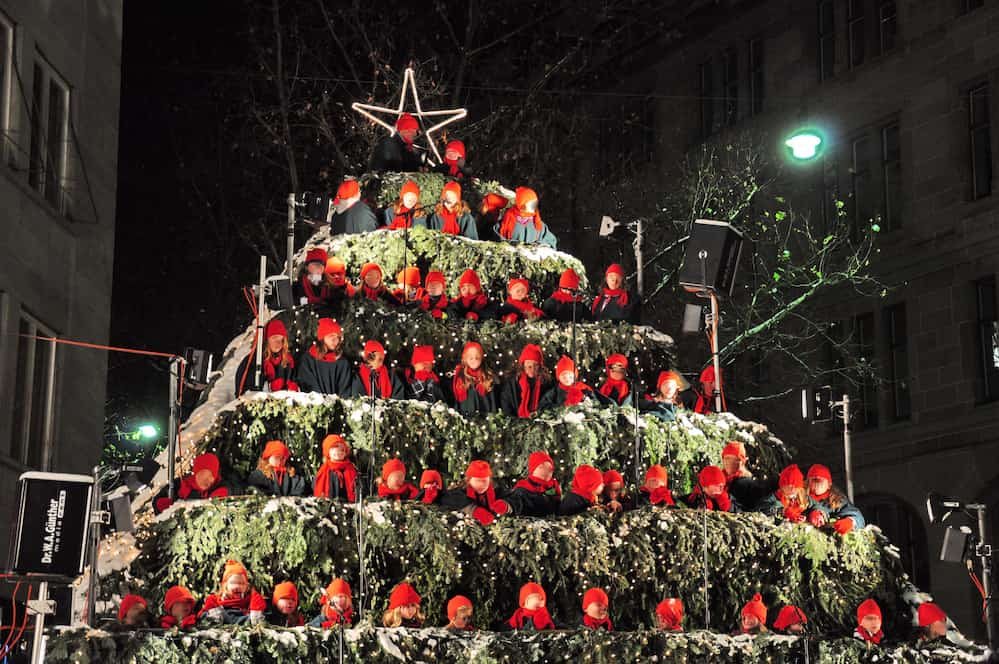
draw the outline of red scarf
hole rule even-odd
[[[713,396],[705,396],[698,393],[698,398],[695,405],[694,412],[701,414],[710,414],[714,412],[715,401]]]
[[[320,354],[319,346],[315,344],[312,345],[309,351],[310,356],[319,361],[326,362],[335,362],[340,358],[339,353],[332,351],[327,351]]]
[[[162,616],[160,628],[167,629],[177,626],[177,619],[171,615]],[[183,619],[179,625],[181,629],[193,627],[196,625],[197,617],[196,615],[192,613]]]
[[[617,299],[619,306],[627,306],[628,302],[628,293],[623,289],[610,289],[605,286],[602,290],[602,295],[596,298],[593,303],[592,310],[594,314],[599,310],[603,310],[612,299]]]
[[[784,508],[784,515],[787,520],[794,522],[800,522],[804,520],[804,513],[808,506],[799,504],[798,501],[786,496],[782,490],[778,489],[774,494]]]
[[[571,386],[567,387],[559,381],[558,384],[559,388],[567,393],[564,404],[566,406],[570,406],[577,405],[582,402],[587,390],[592,391],[592,388],[578,381]]]
[[[342,613],[330,605],[323,607],[323,615],[327,620],[323,621],[321,625],[324,629],[332,628],[340,624],[342,624],[348,627],[352,625],[354,621],[354,615],[352,606]]]
[[[481,310],[487,305],[488,301],[487,297],[481,292],[468,298],[461,296],[457,298],[461,303],[463,308],[466,310]]]
[[[294,361],[289,352],[287,355],[287,365],[282,366],[283,359],[281,355],[276,355],[270,354],[264,361],[263,369],[264,377],[269,381],[276,381],[278,368],[294,369]]]
[[[439,377],[432,371],[413,371],[412,368],[407,368],[404,374],[407,381],[410,384],[416,381],[424,382],[428,380],[432,380],[435,382],[439,383],[440,381]]]
[[[540,394],[541,384],[542,382],[540,376],[534,379],[533,386],[525,373],[521,372],[518,380],[518,384],[520,388],[520,396],[518,406],[518,418],[527,418],[531,417],[533,413],[537,411]]]
[[[720,495],[714,497],[710,496],[698,485],[691,494],[691,498],[695,501],[699,500],[703,500],[704,508],[708,510],[717,511],[723,511],[728,512],[731,507],[731,500],[727,491],[723,491]]]
[[[203,491],[196,485],[193,474],[181,479],[177,494],[180,499],[188,499],[193,495],[195,499],[207,499],[211,497],[224,497],[228,496],[228,489],[225,487],[218,487],[219,480],[216,479],[212,486]]]
[[[389,373],[386,367],[383,365],[376,370],[378,387],[379,397],[385,399],[390,398],[392,393],[392,385]],[[371,368],[366,364],[362,364],[359,370],[363,387],[367,396],[371,396]]]
[[[308,275],[302,275],[301,282],[308,304],[318,304],[329,297],[329,291],[326,284],[322,283],[318,290],[318,292],[308,279]]]
[[[357,469],[350,460],[338,461],[327,460],[320,468],[316,477],[314,492],[315,497],[331,497],[331,474],[336,474],[341,485],[345,487],[348,502],[356,502],[355,487],[357,476]]]
[[[430,311],[432,315],[438,312],[443,313],[446,309],[449,303],[448,298],[443,294],[437,297],[436,303],[431,304],[431,296],[425,293],[420,300],[420,308],[425,311]]]
[[[378,495],[383,498],[392,498],[398,500],[411,500],[419,493],[418,489],[413,485],[409,483],[405,483],[400,489],[394,491],[388,488],[384,482],[378,485]]]
[[[228,609],[236,609],[247,615],[250,611],[262,611],[266,609],[266,602],[258,592],[251,587],[242,597],[223,597],[220,595],[211,595],[207,598],[203,607],[202,611],[219,606]]]
[[[629,394],[629,385],[627,380],[618,380],[608,377],[598,390],[603,395],[614,399],[617,403],[621,403]],[[611,396],[616,391],[618,396]]]
[[[514,206],[507,209],[501,221],[499,233],[501,237],[508,240],[512,239],[514,229],[522,219],[533,220],[533,224],[537,232],[541,232],[543,225],[539,213],[529,214],[520,213],[518,209]]]
[[[546,481],[538,479],[532,476],[528,476],[527,478],[519,480],[514,487],[524,489],[532,493],[543,494],[554,487],[557,496],[561,497],[562,494],[560,485],[556,479],[552,478]]]
[[[404,207],[400,204],[397,204],[394,209],[395,211],[395,215],[392,222],[387,228],[391,230],[398,230],[413,227],[413,218],[412,209]]]
[[[274,480],[280,488],[283,483],[284,476],[287,474],[287,465],[280,465],[282,466],[271,467],[271,472],[272,470],[274,476]]]
[[[451,160],[446,158],[444,160],[447,165],[448,169],[448,175],[451,177],[455,177],[459,178],[463,175],[458,165],[457,160]],[[443,232],[447,232],[446,230]]]
[[[601,620],[590,617],[588,614],[584,614],[583,621],[584,626],[591,629],[603,629],[607,631],[613,631],[613,627],[609,617]]]
[[[370,288],[366,284],[362,286],[362,291],[363,297],[372,300],[379,300],[387,293],[387,289],[382,285],[375,289]]]
[[[425,295],[423,288],[417,288],[415,294],[407,298],[405,289],[397,289],[392,292],[393,297],[401,304],[413,304],[421,302]]]
[[[649,500],[652,505],[660,505],[675,506],[674,500],[668,487],[660,487],[651,491],[643,486],[640,490],[641,492],[649,495]]]
[[[526,319],[530,316],[543,316],[543,311],[539,309],[528,299],[522,300],[518,300],[508,297],[505,303],[509,306],[517,310],[518,313],[511,313],[504,316],[504,321],[510,323],[516,322],[517,318]]]
[[[480,396],[485,396],[487,392],[485,385],[483,381],[484,376],[481,368],[474,371],[465,367],[460,365],[456,368],[452,386],[455,397],[457,401],[465,401],[468,397],[468,384],[460,377],[463,375],[470,378]]]
[[[561,304],[578,303],[583,302],[583,296],[579,295],[575,296],[568,292],[566,292],[561,289],[556,289],[556,290],[551,297],[558,302],[563,303]]]
[[[880,630],[874,634],[870,634],[867,630],[859,626],[858,626],[854,633],[855,637],[874,644],[879,645],[883,637],[883,631]]]
[[[533,621],[534,628],[538,630],[555,629],[555,626],[546,607],[541,607],[535,610],[528,610],[521,607],[516,610],[508,622],[513,629],[522,629],[528,620]]]
[[[436,213],[443,219],[444,223],[441,229],[441,233],[456,235],[460,235],[461,231],[460,226],[457,222],[457,210],[449,211],[445,206],[440,206],[441,208]]]

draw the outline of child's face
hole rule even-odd
[[[405,285],[401,283],[398,286],[400,290],[404,290],[406,297],[406,299],[410,300],[414,299],[417,293],[418,287],[410,285]]]
[[[703,487],[704,491],[708,496],[713,497],[718,497],[724,492],[725,488],[725,484],[714,484]]]
[[[470,348],[463,356],[464,361],[468,368],[473,370],[477,370],[481,367],[482,361],[482,353],[476,348]]]
[[[756,616],[751,614],[744,613],[741,618],[742,629],[745,631],[756,629],[760,624],[760,622]]]
[[[438,483],[436,479],[430,479],[422,484],[420,488],[428,488],[432,487],[436,488],[440,488],[440,484]]]
[[[660,387],[660,393],[667,399],[673,398],[676,394],[678,389],[677,381],[670,379],[664,381]]]
[[[622,283],[622,278],[619,274],[615,273],[611,273],[606,275],[606,282],[609,288],[613,290],[619,288]]]
[[[412,209],[418,201],[418,195],[412,192],[408,192],[403,195],[402,200],[404,207]]]
[[[509,294],[512,299],[520,301],[525,299],[527,295],[527,288],[525,288],[523,284],[518,283],[509,288]]]
[[[126,613],[124,619],[124,624],[131,626],[137,626],[147,622],[147,610],[146,606],[140,603],[135,603]]]
[[[727,475],[735,475],[739,470],[741,466],[741,459],[737,456],[727,455],[722,458],[723,469]]]
[[[329,451],[329,456],[332,461],[343,461],[347,456],[347,450],[346,445],[338,444],[331,447]]]
[[[623,488],[622,482],[613,482],[606,486],[606,492],[609,498],[615,501],[621,493]]]
[[[279,454],[275,454],[270,456],[267,460],[269,465],[273,468],[277,468],[282,467],[285,463],[285,457]]]
[[[619,364],[612,364],[609,368],[610,377],[616,380],[622,380],[625,378],[625,374],[626,370],[624,366]]]
[[[246,577],[240,574],[234,574],[227,580],[226,589],[227,593],[231,596],[240,597],[246,593],[249,587]]]
[[[479,293],[479,289],[473,284],[464,283],[460,285],[459,290],[461,296],[467,298],[473,297]]]
[[[204,491],[211,487],[214,484],[215,480],[213,473],[207,469],[200,469],[194,476],[194,480],[195,484],[199,490]]]
[[[645,481],[645,487],[651,491],[653,491],[662,487],[663,487],[663,482],[658,478],[647,478]]]
[[[341,342],[342,338],[340,334],[336,333],[330,333],[323,338],[323,343],[327,351],[333,351],[337,349]]]
[[[606,619],[608,612],[608,607],[601,602],[591,602],[587,607],[585,613],[590,617],[597,620],[601,620]]]
[[[575,372],[566,370],[559,374],[558,379],[561,384],[567,387],[572,386],[575,382]]]
[[[401,607],[400,611],[403,618],[407,620],[414,618],[417,614],[419,608],[417,604],[408,604]]]
[[[395,471],[390,474],[386,483],[388,487],[393,490],[397,490],[401,488],[405,482],[405,473],[402,471]]]
[[[793,485],[786,485],[781,487],[781,490],[785,498],[792,499],[798,499],[798,489]]]
[[[539,369],[539,364],[532,360],[525,360],[522,364],[524,373],[528,378],[533,379],[537,377]]]
[[[380,271],[373,269],[367,272],[364,278],[364,283],[370,288],[376,288],[382,283],[382,275]]]
[[[439,281],[435,281],[428,284],[426,289],[429,295],[433,297],[437,297],[443,294],[444,286]]]
[[[468,481],[469,486],[477,493],[481,494],[488,490],[490,483],[490,478],[469,478]]]
[[[345,273],[335,272],[337,273],[328,273],[328,281],[332,284],[336,286],[342,286],[346,283]]]
[[[929,639],[939,638],[945,636],[947,632],[947,626],[945,621],[935,621],[928,626],[927,630]]]
[[[536,466],[531,475],[543,481],[548,481],[552,477],[554,468],[552,463],[546,461]]]
[[[457,149],[452,148],[445,151],[445,159],[452,161],[457,161],[461,156]],[[456,194],[450,191],[445,194],[445,197],[453,196],[457,198]]]
[[[434,364],[433,362],[418,362],[413,365],[414,370],[417,372],[428,372],[433,370]]]
[[[666,620],[657,614],[656,617],[656,623],[659,630],[663,630],[672,629],[672,624],[670,621]]]
[[[401,130],[398,132],[401,138],[407,143],[412,143],[415,139],[419,131],[415,129],[407,129],[405,130]]]
[[[602,483],[598,485],[594,491],[594,495],[597,496],[601,495],[603,493],[605,485]]]
[[[352,601],[347,595],[341,594],[332,596],[332,603],[335,608],[342,613],[348,611],[352,606]]]
[[[296,611],[298,603],[295,599],[289,598],[283,598],[278,600],[277,605],[278,611],[283,614],[288,615]]]
[[[369,354],[366,359],[367,364],[373,369],[378,369],[383,365],[384,361],[384,354],[376,351]]]
[[[193,611],[194,602],[186,600],[184,601],[177,601],[171,606],[170,615],[175,618],[178,622],[181,621],[190,615]]]
[[[804,634],[805,630],[804,626],[800,623],[793,623],[787,627],[787,632],[790,634]]]
[[[315,261],[307,264],[306,268],[309,275],[320,275],[324,273],[325,267],[324,263],[315,262]]]
[[[830,482],[824,477],[813,477],[810,481],[811,492],[817,495],[823,495],[829,491],[831,487]]]
[[[283,350],[284,344],[284,337],[281,335],[272,335],[267,339],[268,349],[271,354],[278,354]]]
[[[458,198],[457,194],[451,191],[447,191],[444,195],[444,204],[447,209],[452,209],[456,206],[458,202]],[[457,156],[453,158],[457,160]]]
[[[525,600],[523,608],[530,611],[536,610],[544,606],[545,606],[545,598],[540,594],[534,593],[529,595]]]
[[[453,622],[455,626],[461,629],[465,628],[469,623],[473,613],[473,609],[467,606],[463,606],[457,610]]]
[[[869,615],[862,618],[861,625],[868,633],[873,634],[877,632],[881,629],[882,619],[875,615]]]

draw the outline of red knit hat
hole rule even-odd
[[[605,276],[611,274],[617,274],[623,278],[626,276],[625,272],[623,268],[620,264],[614,263],[606,268]]]
[[[196,601],[192,593],[186,588],[178,585],[170,588],[166,593],[164,599],[164,606],[166,614],[170,614],[173,606],[179,602],[189,602],[193,605]]]
[[[431,283],[440,283],[442,287],[446,287],[446,281],[445,277],[443,273],[439,271],[429,271],[425,279],[425,283],[426,287],[429,287]]]
[[[523,607],[527,599],[530,595],[537,594],[541,596],[543,601],[546,601],[546,593],[540,584],[533,582],[528,582],[521,587],[519,594],[519,606]]]
[[[515,191],[515,205],[520,213],[526,213],[525,208],[527,204],[533,201],[538,201],[538,195],[533,189],[526,187],[517,187]]]
[[[518,363],[522,363],[526,361],[533,361],[539,364],[543,364],[543,354],[541,348],[535,344],[526,344],[522,350],[518,359]]]
[[[364,345],[363,350],[363,355],[366,356],[372,353],[380,353],[384,355],[386,351],[385,350],[383,345],[379,341],[375,340],[367,340]]]
[[[391,458],[383,464],[381,476],[383,482],[387,483],[390,475],[395,472],[400,472],[406,473],[406,466],[399,458]]]
[[[225,592],[225,587],[228,581],[233,576],[240,575],[248,580],[248,574],[246,568],[239,562],[232,560],[227,560],[225,564],[220,587],[223,593]]]
[[[656,387],[657,391],[661,389],[662,385],[666,382],[670,380],[676,381],[678,389],[682,383],[680,376],[676,373],[672,371],[661,371],[658,377]]]
[[[575,290],[579,288],[580,283],[580,279],[577,273],[571,268],[567,268],[560,276],[558,287],[570,290]]]
[[[479,479],[491,478],[491,468],[487,461],[480,460],[474,460],[469,463],[464,476],[468,479],[474,478]]]
[[[459,153],[460,158],[463,159],[466,157],[466,150],[465,146],[463,142],[459,140],[452,140],[447,143],[445,149],[445,153],[452,150]]]
[[[947,622],[947,615],[937,604],[930,602],[925,602],[920,604],[917,611],[918,615],[918,623],[920,627],[927,627],[932,624],[939,621]]]
[[[447,604],[447,614],[449,621],[453,621],[455,618],[459,609],[463,607],[473,608],[471,600],[463,595],[457,595],[450,599]]]
[[[360,193],[359,182],[354,179],[346,179],[338,187],[335,203],[358,196]]]
[[[202,470],[209,470],[212,474],[213,478],[217,481],[220,475],[220,463],[218,458],[215,454],[209,453],[205,453],[198,456],[194,459],[192,470],[192,475],[195,475]]]
[[[563,355],[555,365],[555,376],[557,380],[563,373],[568,371],[573,373],[574,377],[578,375],[575,364],[572,359]]]
[[[741,614],[742,616],[749,615],[755,616],[761,624],[765,624],[767,616],[767,607],[762,601],[761,593],[756,593],[750,601],[746,603],[742,609]]]
[[[342,335],[342,328],[336,321],[330,318],[320,318],[318,322],[317,333],[316,335],[318,340],[321,341],[328,335],[333,334]]]
[[[449,181],[443,186],[441,194],[441,199],[444,199],[446,193],[454,193],[457,198],[457,200],[461,200],[462,191],[461,186],[457,181]]]
[[[410,130],[419,130],[419,124],[415,117],[408,113],[401,113],[395,124],[395,127],[398,132]]]
[[[603,477],[603,481],[605,486],[609,486],[614,483],[619,482],[623,485],[624,479],[620,472],[613,469],[611,469],[604,472]]]
[[[476,349],[479,351],[480,355],[484,355],[484,351],[482,346],[478,343],[473,341],[469,341],[464,345],[461,356],[463,359],[469,350]]]
[[[744,461],[748,459],[744,443],[736,441],[730,441],[725,447],[722,452],[722,458],[729,456],[735,456]]]
[[[651,479],[657,479],[665,485],[668,481],[668,474],[666,468],[658,463],[649,468],[645,475],[645,480],[647,481]]]
[[[325,604],[331,601],[334,596],[339,595],[344,595],[351,599],[352,596],[351,588],[347,582],[341,578],[336,578],[325,588],[325,593],[321,600],[321,603]]]
[[[829,468],[820,464],[813,464],[809,469],[807,473],[807,478],[809,481],[815,478],[821,478],[827,480],[830,484],[832,481],[832,477]]]
[[[655,612],[659,616],[669,629],[679,630],[682,625],[684,610],[682,601],[678,598],[666,598],[657,605]]]
[[[132,594],[128,594],[123,597],[120,605],[118,615],[119,621],[124,620],[127,613],[133,606],[140,604],[144,607],[148,608],[146,600],[138,595]]]
[[[399,194],[399,201],[401,202],[405,194],[415,194],[418,198],[420,194],[419,184],[412,180],[407,180],[400,189]]]
[[[419,267],[409,266],[397,274],[396,283],[412,287],[419,287],[422,280]]]
[[[422,471],[418,486],[422,488],[431,483],[436,483],[438,487],[443,487],[443,482],[442,477],[438,471],[430,469]]]
[[[405,582],[401,582],[391,591],[390,598],[389,609],[390,611],[403,606],[414,604],[419,605],[421,602],[421,598],[410,583]]]
[[[792,625],[797,624],[807,624],[807,618],[804,613],[799,607],[792,605],[787,605],[782,608],[773,624],[774,629],[785,630]]]
[[[497,193],[487,193],[482,202],[483,213],[486,213],[503,209],[509,204],[509,199]]]
[[[282,456],[285,461],[290,457],[290,452],[287,446],[282,441],[276,440],[272,440],[267,442],[260,459],[266,460],[276,455]]]
[[[376,263],[372,262],[368,262],[363,265],[360,272],[360,276],[363,281],[367,274],[373,270],[378,271],[379,275],[383,275],[384,273],[380,266]]]
[[[421,363],[427,362],[431,364],[435,362],[434,349],[431,345],[414,346],[410,364],[414,365]]]
[[[307,251],[305,262],[307,264],[314,262],[325,264],[328,258],[327,253],[323,248],[314,248]]]
[[[459,287],[468,284],[475,286],[480,292],[482,289],[481,282],[476,272],[471,269],[466,269],[462,274],[459,280]]]
[[[287,339],[288,335],[286,326],[280,319],[273,319],[267,323],[265,329],[264,340],[268,339],[273,336],[280,336]]]
[[[599,486],[603,484],[603,474],[596,468],[586,464],[582,464],[576,468],[571,485],[571,489],[578,494],[588,497],[593,496]]]
[[[793,464],[788,466],[780,472],[778,487],[782,488],[786,486],[793,486],[796,488],[804,488],[804,478],[799,467],[795,464]]]
[[[715,372],[714,365],[712,364],[706,367],[700,374],[699,379],[700,382],[715,382]]]
[[[528,475],[531,475],[538,466],[545,462],[550,463],[554,468],[554,463],[550,455],[544,451],[536,451],[529,454],[528,465]]]
[[[882,612],[875,600],[869,598],[863,601],[859,606],[857,610],[857,616],[858,626],[866,616],[873,615],[877,616],[879,620],[882,619]]]
[[[698,476],[698,482],[701,487],[706,487],[714,485],[726,485],[726,479],[724,473],[721,468],[711,465],[713,466],[708,466],[701,470]]]
[[[329,460],[329,456],[330,450],[337,446],[343,446],[346,450],[346,456],[349,456],[350,452],[350,447],[342,436],[335,434],[329,434],[324,439],[322,443],[323,459],[325,461]]]
[[[590,604],[597,602],[607,606],[609,605],[609,599],[607,594],[602,588],[590,588],[584,593],[582,601],[582,608],[584,612]]]
[[[342,275],[346,275],[346,265],[344,261],[338,257],[334,256],[328,258],[326,262],[325,273],[329,275],[341,274]]]
[[[628,365],[628,361],[626,356],[622,354],[613,354],[608,356],[606,360],[606,367],[609,368],[613,365],[616,364],[622,365],[626,368]]]
[[[522,278],[513,278],[508,281],[507,292],[510,293],[516,285],[522,285],[529,293],[530,289],[530,284],[528,279]]]
[[[272,602],[276,605],[280,599],[293,599],[297,604],[299,600],[299,594],[297,588],[293,582],[286,581],[276,585],[273,592]]]

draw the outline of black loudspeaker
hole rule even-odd
[[[20,491],[19,508],[13,558],[11,568],[17,574],[40,574],[48,577],[71,578],[78,576],[83,572],[92,505],[93,478],[88,476],[37,472],[26,472],[19,477]]]
[[[691,292],[712,291],[717,295],[732,295],[735,283],[735,275],[741,254],[743,242],[742,234],[726,222],[698,219],[692,225],[686,248],[684,261],[679,274],[679,284]]]
[[[325,223],[333,196],[328,193],[320,193],[307,192],[296,195],[296,207],[300,218],[311,221]]]
[[[273,311],[278,311],[292,308],[296,305],[293,301],[293,289],[291,279],[285,275],[272,276],[267,278],[267,287],[265,298],[268,307]]]
[[[207,384],[209,375],[212,370],[212,354],[207,351],[188,347],[184,349],[185,371],[185,380],[195,384]]]
[[[954,562],[959,563],[963,561],[968,545],[970,530],[967,526],[961,527],[948,526],[944,532],[944,537],[940,555],[940,560],[946,562]]]

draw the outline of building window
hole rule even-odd
[[[819,80],[824,81],[834,77],[835,43],[834,9],[832,0],[819,0],[818,5],[818,58]]]
[[[882,2],[879,8],[879,50],[881,54],[887,53],[894,49],[896,40],[897,30],[897,7],[894,1]]]
[[[966,13],[982,7],[984,6],[984,0],[963,0],[963,12]]]
[[[982,401],[991,401],[999,399],[999,315],[997,309],[996,279],[994,275],[979,280],[975,283],[977,311],[977,327],[980,362],[979,380]]]
[[[876,384],[871,374],[876,361],[876,346],[875,341],[874,316],[871,312],[854,317],[854,340],[857,360],[867,371],[859,377],[858,396],[861,403],[859,410],[861,428],[875,428],[878,424],[878,393]]]
[[[14,52],[14,30],[13,23],[0,11],[0,130],[3,136],[2,149],[5,161],[14,159],[13,146],[11,139],[11,100],[12,80],[14,72],[13,56]]]
[[[31,109],[31,122],[29,184],[62,213],[65,209],[65,189],[69,109],[69,88],[49,64],[40,57],[34,63]]]
[[[716,99],[714,94],[713,75],[713,68],[711,62],[707,61],[699,66],[700,123],[702,137],[709,137],[714,131],[714,107]]]
[[[881,217],[883,225],[889,230],[895,230],[901,226],[900,207],[901,200],[900,193],[900,173],[901,167],[898,123],[893,123],[881,128],[882,178],[883,184]]]
[[[905,303],[901,303],[888,307],[885,311],[885,323],[887,340],[888,360],[888,377],[893,417],[896,421],[909,419],[911,412],[911,407],[909,377],[909,367],[907,351],[907,328]]]
[[[760,38],[749,41],[749,54],[748,52],[749,68],[750,110],[752,115],[760,114],[763,110],[764,90],[764,69],[763,42]]]
[[[19,326],[19,335],[17,346],[17,363],[13,404],[12,436],[10,446],[10,457],[31,468],[44,469],[51,436],[54,404],[55,344],[31,338],[35,336],[56,337],[53,332],[35,319],[22,313]]]
[[[987,83],[971,89],[968,94],[969,110],[969,123],[972,181],[972,198],[976,200],[991,194],[992,178],[992,162],[991,139],[989,108],[989,87]]]
[[[871,187],[871,141],[869,137],[863,136],[852,141],[851,148],[851,192],[853,200],[852,237],[856,240],[860,230],[869,224],[874,212],[872,204]]]
[[[898,548],[901,564],[912,580],[921,590],[928,590],[930,586],[930,571],[928,544],[925,529],[920,514],[912,505],[893,495],[875,493],[856,496],[856,504],[868,522],[878,526],[886,537]]]
[[[723,66],[722,70],[723,78],[722,84],[724,99],[724,126],[734,126],[738,119],[738,78],[737,53],[734,48],[730,48],[723,52]]]
[[[862,64],[865,57],[865,0],[848,0],[847,33],[848,38],[849,64],[851,69]]]

